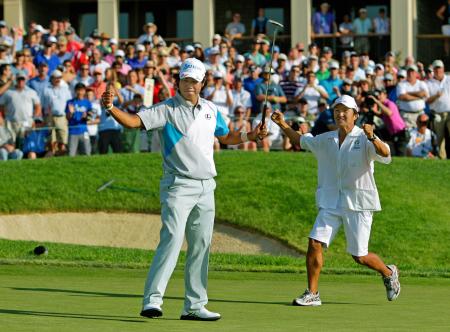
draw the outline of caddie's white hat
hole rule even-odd
[[[179,75],[180,79],[184,79],[189,77],[194,79],[199,82],[200,82],[204,79],[206,71],[204,64],[199,60],[195,58],[188,58],[183,62],[181,66]]]
[[[353,109],[357,112],[359,112],[359,109],[354,98],[348,95],[342,95],[341,97],[337,98],[334,102],[332,106],[332,108],[335,108],[338,104],[342,104],[347,107],[351,109]]]

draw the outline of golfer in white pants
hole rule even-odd
[[[267,135],[267,128],[259,126],[250,132],[230,132],[217,108],[213,103],[198,97],[205,81],[205,65],[200,61],[191,57],[183,63],[180,69],[179,87],[176,96],[133,115],[122,111],[112,106],[113,94],[109,88],[102,96],[103,105],[118,122],[129,128],[144,128],[148,130],[159,129],[164,173],[160,186],[162,228],[160,234],[160,241],[150,268],[145,286],[143,304],[141,315],[150,318],[162,316],[163,297],[170,277],[175,267],[185,235],[188,245],[185,272],[185,297],[184,308],[180,318],[186,320],[205,320],[210,321],[220,319],[220,314],[208,311],[205,307],[208,301],[207,294],[207,281],[209,253],[215,214],[214,195],[216,170],[213,158],[213,144],[216,136],[222,144],[236,145],[251,140],[261,139]]]
[[[394,265],[387,265],[374,253],[368,251],[369,242],[373,211],[381,210],[379,198],[373,174],[374,170],[374,161],[388,164],[391,160],[389,146],[374,135],[372,125],[364,124],[362,129],[354,125],[359,115],[355,100],[351,96],[344,95],[336,100],[333,106],[334,119],[339,129],[313,137],[310,133],[302,136],[295,131],[285,122],[282,114],[278,111],[272,115],[272,120],[278,124],[293,143],[300,144],[302,148],[310,150],[318,160],[318,188],[316,194],[316,201],[319,212],[312,230],[309,236],[309,243],[306,262],[307,263],[308,287],[304,293],[293,301],[293,305],[306,306],[315,306],[322,305],[318,290],[319,277],[323,263],[322,248],[330,245],[341,225],[343,225],[347,242],[347,250],[356,262],[366,266],[378,272],[382,275],[387,294],[387,299],[391,301],[396,299],[400,292],[400,285],[398,277],[398,268]]]

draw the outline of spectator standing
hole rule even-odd
[[[350,19],[350,16],[347,14],[343,16],[343,21],[339,26],[339,31],[341,35],[340,40],[341,45],[340,45],[343,50],[349,50],[353,48],[353,24]]]
[[[62,64],[67,60],[72,60],[73,54],[73,53],[68,51],[67,46],[67,39],[63,36],[62,36],[57,39],[57,47],[56,54],[58,57],[60,64]]]
[[[256,116],[259,112],[259,107],[258,109],[259,104],[256,98],[255,88],[258,85],[262,82],[262,78],[259,77],[260,71],[259,67],[253,65],[249,67],[250,71],[250,76],[244,79],[244,89],[248,91],[249,92],[251,96],[252,106],[252,116]]]
[[[262,76],[263,76],[263,81],[255,87],[255,92],[256,98],[259,104],[260,110],[263,103],[264,105],[266,91],[267,89],[267,102],[271,103],[271,109],[276,110],[281,110],[283,105],[287,103],[287,99],[280,85],[274,83],[271,79],[271,74],[275,74],[274,70],[267,65],[264,69]]]
[[[97,142],[98,144],[98,124],[100,123],[100,119],[102,112],[101,106],[99,100],[95,99],[94,89],[88,88],[86,90],[87,99],[91,102],[92,107],[91,112],[88,116],[87,128],[90,139],[91,150],[91,154],[98,153]]]
[[[40,104],[45,111],[45,100],[44,96],[45,90],[49,87],[50,81],[48,75],[48,67],[47,63],[43,62],[39,65],[38,72],[38,76],[35,77],[27,82],[28,86],[34,90],[37,94],[40,100]]]
[[[252,20],[251,35],[251,36],[255,36],[259,34],[262,34],[267,35],[267,27],[268,21],[269,19],[265,16],[265,12],[264,8],[258,8],[258,16],[254,19]]]
[[[71,89],[72,92],[75,93],[75,86],[79,83],[81,83],[87,87],[91,85],[94,81],[94,80],[90,75],[90,69],[88,64],[83,64],[80,68],[80,69],[77,76],[73,79],[70,85]]]
[[[37,53],[34,60],[34,64],[38,67],[39,67],[40,63],[44,62],[48,64],[49,70],[48,74],[51,75],[52,72],[57,69],[57,68],[61,63],[57,55],[56,54],[56,48],[57,40],[54,36],[50,36],[45,43],[45,45],[44,50],[41,51]]]
[[[361,35],[366,35],[373,31],[372,21],[368,17],[366,8],[361,8],[359,11],[359,17],[354,20],[353,25],[353,31],[355,35],[354,44],[354,48],[357,53],[369,53],[370,49],[370,42],[368,36],[358,36]]]
[[[80,148],[82,154],[87,155],[91,155],[91,148],[89,135],[87,127],[88,115],[92,110],[92,106],[90,102],[86,97],[86,88],[83,83],[78,83],[75,87],[75,98],[68,101],[66,108],[66,115],[69,125],[69,156],[74,157]]]
[[[337,30],[334,14],[330,12],[330,5],[325,2],[320,5],[320,10],[315,12],[312,19],[312,29],[314,33],[319,35],[324,34],[331,34],[336,32]]]
[[[151,22],[147,22],[143,27],[144,33],[137,39],[136,44],[144,44],[145,42],[149,42],[154,48],[159,43],[163,43],[165,46],[165,43],[163,39],[160,35],[157,34],[157,25]]]
[[[429,119],[428,115],[422,113],[417,116],[417,122],[416,120],[417,127],[412,128],[410,132],[410,137],[409,141],[407,145],[407,155],[410,156],[424,158],[434,158],[436,136],[431,130],[427,128]]]
[[[228,23],[225,29],[225,33],[224,34],[227,39],[234,45],[239,45],[236,40],[242,38],[246,31],[245,26],[240,22],[241,18],[240,14],[238,13],[234,13],[232,18],[232,22]]]
[[[406,80],[401,82],[397,85],[398,105],[402,116],[407,127],[410,128],[414,127],[418,114],[424,111],[425,107],[425,101],[429,96],[427,84],[425,82],[418,80],[417,75],[418,69],[416,65],[410,65],[407,70],[407,76]]]
[[[448,0],[437,10],[436,15],[442,22],[443,26],[450,25],[450,0]],[[448,57],[450,54],[450,43],[448,39],[444,39],[444,47],[445,55]],[[444,28],[442,28],[442,32],[444,33]]]
[[[384,8],[380,8],[379,11],[378,16],[373,19],[373,28],[375,33],[383,35],[385,36],[377,36],[377,54],[385,54],[388,50],[389,45],[388,44],[388,36],[387,36],[390,32],[390,19],[386,15],[386,11]]]
[[[314,72],[309,72],[306,77],[307,79],[306,85],[300,90],[300,89],[296,92],[296,96],[297,100],[304,98],[308,103],[309,114],[317,114],[318,110],[318,102],[320,98],[328,99],[329,97],[326,91],[322,86],[318,85],[316,80],[316,76]]]
[[[330,71],[330,74],[328,78],[319,82],[320,85],[323,86],[328,95],[328,103],[331,104],[333,103],[335,99],[339,96],[339,92],[341,88],[343,82],[339,77],[338,72],[339,68],[339,64],[336,62],[332,62],[329,67]]]
[[[6,122],[6,127],[10,130],[14,144],[17,148],[21,149],[24,137],[27,130],[33,127],[34,123],[34,118],[42,116],[40,100],[36,92],[30,88],[26,86],[26,76],[20,73],[16,78],[16,83],[15,88],[7,91],[0,97],[0,113],[4,115]]]
[[[62,78],[62,74],[59,70],[55,70],[51,75],[50,84],[44,92],[45,106],[45,115],[47,116],[49,125],[53,127],[52,134],[52,152],[57,153],[62,155],[66,153],[66,147],[68,143],[68,122],[66,116],[66,107],[67,103],[72,97],[70,90],[66,84],[61,84]]]
[[[432,127],[437,136],[437,140],[436,143],[439,149],[439,156],[442,160],[450,157],[446,153],[445,145],[447,140],[449,140],[450,130],[450,77],[445,74],[444,63],[440,60],[435,60],[432,65],[433,66],[434,78],[427,81],[430,97],[427,100],[428,105],[429,104],[432,116]]]

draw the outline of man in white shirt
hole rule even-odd
[[[416,120],[418,114],[424,111],[425,107],[425,100],[429,97],[428,88],[426,83],[417,79],[417,75],[418,69],[416,65],[410,65],[407,69],[407,76],[406,80],[399,83],[397,87],[398,105],[401,115],[405,121],[407,128],[414,128]]]
[[[424,158],[434,158],[436,137],[434,133],[429,129],[427,127],[429,120],[428,114],[422,113],[417,118],[417,127],[410,130],[410,139],[407,145],[407,156],[417,157]]]
[[[323,264],[322,247],[328,247],[338,232],[339,227],[343,224],[347,242],[347,250],[357,263],[364,265],[378,272],[382,275],[387,294],[387,299],[391,301],[396,299],[400,292],[400,284],[398,278],[398,268],[394,265],[386,265],[377,255],[368,251],[368,246],[372,221],[372,212],[381,210],[379,198],[374,178],[374,160],[387,164],[391,161],[389,146],[374,135],[372,125],[365,124],[362,129],[354,125],[360,113],[354,98],[344,94],[336,100],[333,106],[334,119],[339,129],[313,137],[311,134],[302,135],[292,129],[284,120],[282,113],[276,111],[272,116],[272,120],[277,123],[294,144],[300,144],[301,148],[311,150],[318,160],[318,188],[316,194],[316,202],[319,209],[319,213],[309,237],[309,244],[306,262],[308,278],[308,289],[299,297],[293,301],[293,305],[306,306],[317,306],[321,304],[318,288],[319,275]]]
[[[444,159],[450,157],[446,155],[445,146],[445,130],[447,127],[447,131],[450,135],[450,78],[445,74],[444,63],[440,60],[435,60],[432,65],[433,66],[434,78],[427,81],[430,97],[426,100],[429,105],[434,119],[433,120],[432,127],[437,136],[437,141],[436,143],[439,148],[439,158]]]
[[[204,98],[214,103],[223,117],[228,126],[229,120],[229,108],[232,104],[233,100],[231,92],[227,84],[224,84],[223,79],[223,74],[219,71],[215,71],[213,74],[215,84],[213,86],[205,88],[204,93]]]
[[[243,88],[243,81],[241,77],[235,77],[235,78],[233,83],[234,87],[231,91],[232,97],[232,105],[229,110],[232,115],[236,107],[241,106],[245,108],[246,113],[245,117],[248,119],[251,114],[252,104],[251,97],[250,93]]]

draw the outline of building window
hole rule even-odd
[[[177,10],[177,22],[176,37],[179,38],[193,38],[193,11],[191,10]]]

